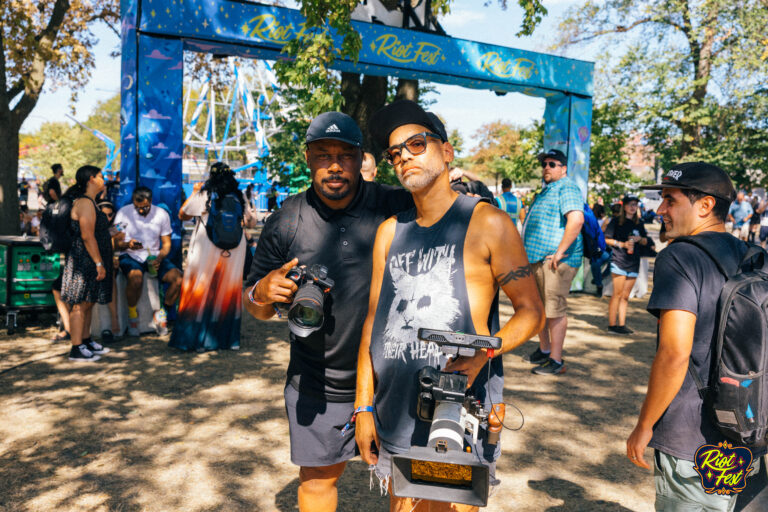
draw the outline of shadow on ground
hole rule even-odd
[[[53,327],[33,327],[15,337],[0,336],[0,468],[0,510],[229,511],[295,511],[298,469],[291,464],[282,394],[288,357],[287,330],[280,321],[261,322],[245,318],[241,351],[198,354],[180,353],[167,348],[165,340],[153,337],[128,339],[113,346],[111,352],[96,364],[73,364],[65,358],[69,347],[49,343]],[[565,355],[568,372],[562,377],[534,377],[520,356],[536,348],[531,341],[505,357],[505,399],[524,411],[524,429],[502,434],[503,454],[497,465],[502,484],[488,506],[488,511],[647,511],[652,509],[653,485],[650,474],[637,469],[624,459],[624,440],[631,430],[643,398],[654,347],[654,321],[643,309],[645,301],[632,301],[628,325],[637,331],[632,337],[614,338],[602,330],[608,302],[581,294],[570,300],[571,320]],[[388,498],[379,496],[378,485],[370,491],[367,466],[358,459],[351,461],[339,485],[340,510],[388,511]],[[508,408],[507,425],[520,425],[520,417]],[[508,316],[513,312],[507,302],[501,311]]]

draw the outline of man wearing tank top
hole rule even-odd
[[[451,189],[447,168],[455,153],[425,111],[413,101],[400,100],[380,110],[371,118],[371,134],[381,147],[387,147],[385,154],[403,185],[413,193],[415,208],[388,219],[379,227],[374,245],[372,282],[368,314],[364,324],[358,361],[356,411],[356,438],[363,460],[373,465],[383,487],[389,487],[392,454],[405,453],[412,445],[425,446],[430,425],[416,419],[417,372],[427,364],[467,375],[471,391],[485,406],[502,401],[503,377],[500,355],[490,360],[483,350],[473,356],[447,361],[436,345],[416,339],[419,327],[498,336],[504,341],[500,352],[506,352],[526,341],[544,326],[544,309],[519,235],[510,216],[480,199],[457,194]],[[462,510],[476,510],[470,506],[393,497],[390,492],[391,510]],[[487,443],[487,432],[482,428],[476,446],[469,445],[489,468],[492,485],[500,483],[495,478],[495,463],[501,447]],[[514,305],[515,314],[501,330],[498,324],[498,290],[502,288]]]

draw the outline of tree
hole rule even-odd
[[[16,189],[19,148],[19,130],[35,106],[46,82],[53,88],[66,84],[76,92],[88,81],[94,60],[91,49],[97,41],[90,29],[92,22],[103,21],[118,34],[119,1],[55,0],[40,2],[29,0],[17,0],[0,4],[0,68],[0,234],[17,234],[19,229],[17,220],[19,204]]]
[[[302,0],[300,9],[306,20],[306,30],[313,36],[292,40],[282,50],[289,58],[275,63],[275,71],[279,81],[294,92],[296,101],[302,106],[295,112],[297,122],[303,116],[309,119],[326,110],[341,110],[355,119],[362,129],[365,143],[379,159],[382,148],[375,147],[370,138],[367,127],[369,116],[384,105],[393,86],[392,81],[385,77],[333,72],[330,68],[336,58],[356,60],[361,46],[360,36],[351,25],[351,14],[360,0]],[[530,35],[547,12],[540,0],[516,0],[525,12],[518,35]],[[399,78],[395,86],[395,99],[407,98],[420,101],[419,81]],[[448,14],[453,0],[434,0],[432,4],[433,13],[440,15]],[[341,47],[335,47],[331,35],[335,31],[342,40]],[[282,159],[286,163],[295,159],[296,151],[286,147],[291,152]],[[507,0],[498,0],[498,6],[507,9]],[[273,145],[273,154],[280,160],[279,149]],[[379,175],[384,179],[391,179],[390,173],[385,172]],[[390,0],[383,4],[398,4]],[[290,123],[295,128],[301,123]]]
[[[765,0],[710,0],[703,2],[684,0],[607,0],[603,2],[588,0],[586,4],[571,8],[560,28],[560,46],[569,46],[598,41],[623,53],[609,56],[612,60],[603,77],[602,88],[597,88],[598,100],[621,104],[626,110],[627,126],[643,134],[659,154],[663,166],[677,161],[711,156],[713,137],[724,117],[736,122],[735,111],[744,114],[738,124],[744,129],[764,131],[764,120],[749,114],[750,99],[766,82],[764,30],[768,23],[768,11]],[[738,168],[729,170],[736,173],[745,172]]]
[[[543,138],[543,123],[534,123],[530,128],[521,128],[505,121],[496,121],[482,125],[474,136],[481,142],[473,154],[465,160],[474,173],[494,178],[497,184],[504,178],[509,178],[512,182],[517,184],[526,183],[535,179],[538,175],[538,163],[535,157],[540,150]]]

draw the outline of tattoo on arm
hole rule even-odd
[[[516,268],[505,274],[500,274],[496,276],[496,280],[500,286],[505,286],[509,281],[521,279],[532,275],[532,270],[530,265],[524,265]]]

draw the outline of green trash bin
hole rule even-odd
[[[19,312],[30,312],[34,313],[55,311],[55,304],[51,291],[53,282],[58,278],[61,267],[61,255],[57,253],[53,254],[45,251],[37,237],[29,237],[0,236],[0,307],[6,312],[6,324],[9,334],[13,333],[17,326],[17,317]]]

